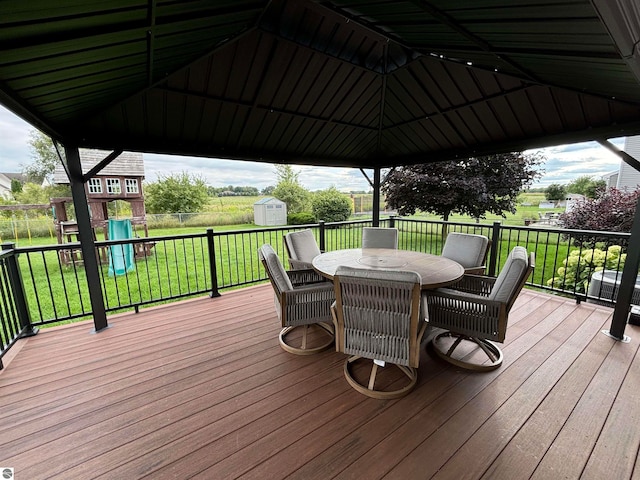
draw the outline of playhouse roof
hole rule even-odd
[[[96,177],[117,176],[136,177],[140,177],[144,178],[144,171],[143,154],[136,152],[124,152],[114,160],[97,174]],[[83,172],[84,173],[88,172],[111,152],[107,151],[91,149],[80,149],[80,154]],[[69,180],[65,171],[61,164],[58,162],[55,167],[53,182],[56,184],[68,184]]]

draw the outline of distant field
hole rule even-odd
[[[158,216],[148,214],[149,232],[150,236],[154,236],[201,232],[210,227],[227,230],[253,228],[253,204],[264,196],[254,196],[250,197],[212,197],[203,212],[196,214],[178,214]],[[44,245],[57,242],[53,231],[53,221],[49,218],[34,219],[18,217],[11,220],[0,219],[0,241],[17,241],[19,246]],[[516,214],[507,214],[505,218],[495,215],[488,215],[482,223],[498,221],[508,225],[523,225],[525,219],[537,219],[541,213],[550,211],[562,213],[563,209],[540,209],[537,205],[545,200],[544,193],[524,193],[518,198],[522,204],[518,205]],[[370,218],[373,196],[369,194],[356,194],[350,195],[355,214],[354,219]],[[476,219],[460,215],[454,215],[448,220],[459,222],[474,222]],[[442,220],[437,215],[418,213],[415,218],[431,220]],[[138,228],[137,235],[144,236],[142,230]],[[97,232],[97,237],[101,239],[101,232]],[[121,216],[126,219],[126,213]]]

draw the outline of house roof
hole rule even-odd
[[[122,152],[120,155],[99,172],[95,177],[106,176],[144,177],[144,171],[143,154],[136,152]],[[80,149],[80,155],[83,173],[85,174],[106,157],[111,152],[102,150]],[[56,184],[68,184],[69,180],[65,171],[61,163],[57,162],[54,172],[53,181]]]
[[[9,180],[14,180],[14,179],[24,183],[28,180],[28,176],[27,175],[22,173],[8,172],[0,172],[0,175],[5,177]]]
[[[0,2],[0,103],[58,140],[83,147],[165,153],[274,162],[365,167],[401,165],[640,133],[640,11],[631,0],[464,0],[395,1],[377,0],[300,0],[142,1],[97,2],[88,0]]]

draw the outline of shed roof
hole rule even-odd
[[[275,204],[284,204],[285,202],[273,197],[267,197],[260,199],[254,203],[254,205]]]
[[[398,165],[640,133],[640,9],[634,0],[397,0],[226,0],[216,1],[124,0],[112,3],[83,0],[33,0],[29,2],[0,2],[0,102],[56,139],[84,147],[306,164],[367,167]]]

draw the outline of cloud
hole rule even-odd
[[[17,172],[21,171],[23,165],[28,165],[31,161],[31,156],[28,143],[29,139],[29,132],[32,128],[30,125],[13,114],[0,105],[0,172]]]

